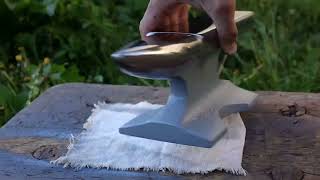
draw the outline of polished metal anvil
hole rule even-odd
[[[166,32],[152,32],[148,34],[150,42],[138,41],[131,43],[120,50],[111,55],[119,66],[122,72],[135,77],[142,78],[164,80],[169,80],[171,91],[166,104],[161,108],[148,112],[137,117],[121,127],[119,131],[121,134],[186,145],[196,146],[209,148],[213,146],[227,131],[223,118],[233,113],[247,111],[254,101],[256,94],[252,92],[239,88],[227,80],[218,79],[220,74],[219,69],[222,64],[219,60],[219,55],[221,51],[218,44],[217,33],[215,25],[211,25],[210,27],[196,34],[190,33]],[[240,28],[245,21],[254,14],[248,11],[236,11],[235,20]]]

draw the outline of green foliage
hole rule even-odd
[[[315,92],[320,91],[320,38],[320,29],[318,25],[320,21],[320,2],[315,0],[301,1],[292,0],[290,1],[271,1],[265,0],[259,1],[243,0],[240,5],[239,9],[248,9],[256,11],[255,23],[252,29],[246,33],[241,34],[239,40],[239,51],[237,55],[228,59],[227,63],[227,67],[224,71],[225,77],[233,81],[243,87],[253,90],[270,90],[293,91]]]
[[[11,64],[8,67],[4,65],[0,65],[0,122],[3,122],[23,108],[24,106],[28,104],[42,92],[51,86],[62,83],[71,82],[80,82],[85,80],[84,77],[79,74],[78,68],[74,65],[67,67],[64,65],[55,64],[51,64],[50,59],[46,57],[43,62],[36,65],[30,63],[30,61],[26,55],[24,48],[20,48],[20,54],[15,57],[17,62],[15,65]]]
[[[79,69],[82,74],[93,76],[100,75],[104,76],[107,83],[115,83],[121,81],[119,78],[120,73],[116,72],[110,60],[110,53],[120,47],[124,41],[129,41],[131,38],[139,36],[136,30],[138,19],[135,20],[129,17],[135,17],[137,8],[128,9],[129,3],[120,3],[118,4],[114,1],[107,1],[102,3],[98,1],[70,0],[45,0],[39,1],[21,0],[17,1],[13,0],[5,0],[7,5],[14,14],[17,22],[15,28],[20,30],[13,37],[11,44],[16,46],[25,47],[32,63],[39,63],[43,57],[50,57],[53,63],[64,64],[64,63],[75,64]],[[133,7],[138,6],[142,1],[138,3],[130,3]],[[142,8],[138,11],[142,14]],[[121,13],[121,17],[116,15]],[[111,71],[106,69],[111,67]]]
[[[164,86],[167,82],[150,81],[129,77],[120,73],[110,59],[110,54],[124,44],[134,39],[139,38],[138,25],[148,1],[144,0],[111,0],[107,1],[93,0],[89,1],[85,0],[0,0],[0,125],[4,123],[17,112],[27,105],[42,92],[53,85],[68,82],[84,82]],[[307,0],[303,1],[295,0],[284,1],[270,0],[242,0],[237,2],[238,9],[255,11],[256,15],[253,25],[247,32],[240,34],[238,55],[228,57],[223,76],[231,80],[242,87],[253,90],[271,90],[320,92],[320,25],[320,0]],[[198,19],[197,22],[205,22],[197,11],[192,11],[191,20]]]
[[[0,103],[0,125],[30,102],[46,89],[56,84],[68,82],[82,82],[134,84],[141,84],[142,82],[121,74],[117,69],[110,59],[110,54],[126,42],[138,37],[138,23],[147,2],[146,0],[132,1],[110,1],[60,0],[42,0],[38,1],[22,0],[0,0],[0,23],[2,23],[0,31],[0,83],[1,87],[0,96],[2,97]]]

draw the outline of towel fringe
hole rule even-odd
[[[89,130],[95,122],[95,118],[99,112],[108,109],[111,105],[103,102],[99,102],[93,106],[96,107],[92,110],[92,114],[84,125],[85,130],[80,134],[75,137],[75,136],[71,134],[69,140],[69,144],[67,148],[68,150],[66,155],[62,156],[57,159],[49,162],[56,165],[61,164],[65,168],[70,167],[79,170],[83,168],[95,168],[99,169],[104,168],[110,170],[138,171],[139,170],[148,171],[169,172],[177,174],[200,174],[204,175],[212,172],[216,170],[223,171],[236,175],[242,175],[247,176],[247,171],[240,166],[238,167],[229,167],[227,168],[222,166],[228,166],[226,165],[219,164],[224,160],[220,159],[216,159],[217,163],[215,167],[208,167],[205,169],[195,168],[185,169],[174,167],[166,167],[166,165],[162,165],[155,167],[147,167],[143,166],[131,167],[122,167],[112,165],[109,163],[90,163],[79,160],[79,157],[75,157],[72,153],[77,150],[75,145],[80,141],[82,137],[86,136],[87,130]],[[147,107],[146,104],[150,106],[153,105],[146,102],[140,102],[139,105],[139,113],[142,109]],[[135,105],[129,104],[121,104],[127,106],[133,107]],[[116,103],[118,110],[121,105]]]

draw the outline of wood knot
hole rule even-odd
[[[39,160],[47,160],[52,161],[50,160],[55,160],[66,153],[67,149],[65,146],[61,145],[43,145],[36,149],[32,154],[33,157]]]
[[[288,105],[287,107],[280,109],[281,114],[284,116],[293,117],[297,117],[305,115],[307,111],[305,107],[302,107],[295,103],[296,104]]]

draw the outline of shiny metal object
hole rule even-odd
[[[129,75],[141,78],[170,80],[171,93],[165,106],[156,110],[140,115],[123,126],[118,130],[122,134],[180,144],[210,148],[227,132],[222,118],[233,113],[246,111],[254,101],[256,94],[233,85],[230,81],[219,79],[219,68],[221,65],[219,61],[220,49],[218,45],[216,27],[213,25],[208,28],[196,34],[188,33],[166,32],[153,32],[148,34],[150,40],[147,43],[143,41],[138,41],[131,43],[122,49],[111,55],[120,67],[121,71]],[[238,24],[251,17],[254,13],[246,11],[240,11],[236,13],[235,19]]]

